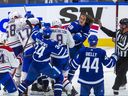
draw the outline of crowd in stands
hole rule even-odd
[[[0,4],[30,4],[43,3],[62,3],[75,2],[73,3],[80,2],[110,2],[114,0],[0,0]],[[117,0],[120,2],[127,2],[128,0]]]

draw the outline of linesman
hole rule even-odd
[[[120,29],[115,32],[112,31],[102,26],[101,22],[99,22],[100,27],[103,32],[105,33],[110,37],[114,37],[115,39],[115,43],[116,43],[115,47],[115,51],[119,58],[117,62],[116,69],[116,75],[115,82],[112,88],[113,90],[114,95],[118,95],[119,93],[119,91],[120,87],[125,86],[127,82],[126,75],[126,74],[128,70],[128,18],[123,18],[119,21],[119,25]]]

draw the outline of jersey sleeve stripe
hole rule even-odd
[[[107,67],[111,66],[112,62],[112,58],[106,66]]]
[[[64,47],[62,47],[59,53],[58,54],[58,55],[62,54],[63,48]]]
[[[75,65],[76,66],[78,67],[80,65],[76,63],[74,59],[73,62]]]

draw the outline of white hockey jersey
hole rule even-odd
[[[12,67],[13,68],[17,68],[18,67],[20,63],[19,58],[18,60],[14,54],[13,50],[8,46],[0,46],[0,73],[9,72],[11,72]]]
[[[75,45],[75,43],[70,32],[68,30],[60,28],[51,28],[52,30],[51,39],[55,40],[62,44],[66,45],[70,48],[74,47]]]
[[[16,47],[21,46],[21,43],[18,37],[17,36],[15,30],[16,32],[16,26],[14,21],[9,21],[7,27],[6,26],[7,35],[8,39],[7,37],[7,45],[11,47],[11,48],[15,48]]]
[[[71,48],[75,46],[75,43],[70,32],[68,30],[60,28],[54,28],[56,27],[52,28],[50,29],[52,29],[52,33],[50,38],[57,41],[61,44],[67,45],[68,50],[68,54],[64,56],[61,56],[51,55],[51,57],[58,58],[64,58],[65,56],[65,58],[69,56],[69,48]]]
[[[31,29],[29,25],[27,25],[27,23],[26,23],[26,18],[20,18],[15,20],[15,24],[16,24],[16,34],[20,40],[21,43],[21,42],[23,47],[25,47],[25,51],[28,50],[28,49],[33,47],[33,43],[34,43],[33,39],[30,37],[30,34],[31,34]],[[29,39],[28,38],[29,38]],[[28,40],[28,41],[27,41]]]

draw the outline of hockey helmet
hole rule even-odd
[[[96,45],[98,41],[98,37],[95,35],[90,35],[88,38],[88,42],[90,45],[91,46],[95,46]]]
[[[52,21],[52,26],[62,26],[62,21],[61,23],[60,19],[55,19],[57,20]]]
[[[46,38],[50,38],[52,31],[50,27],[46,27],[44,28],[43,29],[43,37]]]
[[[9,17],[12,19],[18,18],[22,17],[20,13],[16,11],[12,12],[8,15],[11,15]]]
[[[124,25],[128,26],[128,18],[123,18],[118,22],[122,25]]]

